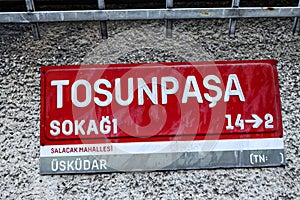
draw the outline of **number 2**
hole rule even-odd
[[[265,128],[274,128],[274,125],[272,124],[273,122],[273,116],[272,115],[268,113],[268,114],[265,115],[264,119],[266,120],[265,123]]]

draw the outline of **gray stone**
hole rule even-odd
[[[40,24],[42,39],[34,42],[28,25],[0,25],[0,31],[3,35],[0,50],[0,146],[1,151],[0,178],[0,199],[296,199],[300,197],[300,112],[300,78],[300,37],[291,35],[292,21],[288,19],[247,19],[238,21],[238,29],[235,38],[231,39],[227,36],[228,26],[228,20],[196,20],[174,21],[173,39],[166,39],[164,35],[164,21],[130,22],[108,22],[109,36],[108,40],[100,40],[99,23],[86,22],[76,23],[62,23]],[[286,148],[287,164],[285,168],[218,169],[214,170],[186,170],[176,171],[96,174],[88,175],[66,175],[44,176],[39,175],[39,112],[40,88],[39,81],[41,65],[66,65],[86,63],[94,64],[177,61],[233,60],[240,59],[278,59],[278,65],[285,143]],[[11,30],[17,31],[18,35],[10,35]]]

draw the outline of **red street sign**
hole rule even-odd
[[[218,138],[222,139],[229,138],[252,138],[281,137],[282,133],[279,95],[276,68],[274,67],[275,61],[239,61],[188,63],[123,64],[107,65],[72,66],[52,67],[43,67],[41,81],[42,85],[41,94],[41,144],[87,143],[100,142],[116,142],[139,141],[174,140],[175,136],[179,141],[194,138],[201,139]]]
[[[133,64],[93,65],[42,67],[41,84],[41,146],[54,145],[87,144],[105,144],[150,142],[191,141],[214,140],[250,139],[281,138],[282,132],[281,111],[277,71],[275,67],[276,61],[272,60],[262,61],[224,61],[204,62]]]

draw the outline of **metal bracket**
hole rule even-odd
[[[100,21],[101,33],[102,39],[107,39],[108,37],[107,26],[107,22],[105,21]],[[105,8],[105,4],[104,0],[98,0],[98,7],[100,10],[104,10]]]
[[[237,18],[273,18],[286,17],[295,18],[294,26],[293,30],[295,35],[299,34],[300,24],[300,1],[298,7],[238,7],[240,0],[233,0],[233,6],[230,8],[173,8],[173,0],[166,0],[167,8],[159,9],[143,9],[107,10],[105,9],[104,0],[98,0],[99,9],[95,10],[87,10],[55,11],[35,11],[34,7],[33,0],[26,0],[27,12],[0,12],[0,23],[31,23],[35,40],[40,38],[38,23],[48,22],[85,21],[100,21],[102,38],[108,38],[107,29],[107,20],[113,20],[166,20],[166,37],[170,38],[172,36],[173,20],[178,19],[213,19],[217,18],[224,19],[224,18],[231,19],[229,25],[229,36],[234,37],[236,26],[236,22]]]
[[[231,38],[235,37],[236,27],[237,20],[235,19],[230,18],[229,21],[229,35]],[[240,0],[232,0],[232,8],[239,8]]]
[[[168,38],[172,38],[172,34],[173,24],[172,20],[168,19],[166,21],[166,37]],[[168,9],[173,8],[173,0],[166,0],[166,8]]]
[[[293,27],[293,33],[294,35],[298,35],[300,30],[300,18],[299,17],[295,17]],[[300,0],[299,0],[298,7],[300,7]]]
[[[33,23],[31,24],[33,35],[34,40],[39,40],[40,38],[40,33],[38,23]],[[27,11],[28,12],[34,12],[35,10],[35,8],[33,0],[25,0]]]

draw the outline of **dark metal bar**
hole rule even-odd
[[[237,20],[235,19],[230,18],[229,21],[229,35],[232,39],[235,35],[236,27]],[[240,0],[232,0],[232,8],[238,8],[240,3]]]
[[[257,18],[262,17],[266,18],[279,17],[300,17],[300,7],[274,7],[270,8],[254,7],[246,7],[242,8],[194,8],[172,9],[142,9],[134,10],[136,9],[128,10],[94,10],[72,11],[50,11],[26,12],[0,12],[0,23],[23,23],[46,22],[55,22],[78,21],[88,21],[111,20],[139,20],[162,19],[197,19],[204,18],[208,19],[217,18]]]
[[[107,22],[102,20],[100,22],[101,33],[102,39],[107,39],[108,37],[107,26]],[[100,10],[104,10],[105,8],[105,4],[104,0],[98,0],[98,7]]]
[[[294,35],[298,35],[300,30],[300,18],[299,17],[295,17],[293,27],[293,33]],[[298,7],[300,7],[300,0],[299,0]]]
[[[38,23],[33,23],[32,25],[31,23],[32,29],[34,40],[39,40],[40,38],[40,33]],[[35,10],[35,8],[33,0],[25,0],[26,4],[27,12],[34,12]]]
[[[166,21],[166,36],[167,38],[171,38],[172,36],[173,23],[172,20],[168,19]],[[166,0],[166,8],[169,9],[173,8],[173,0]]]

